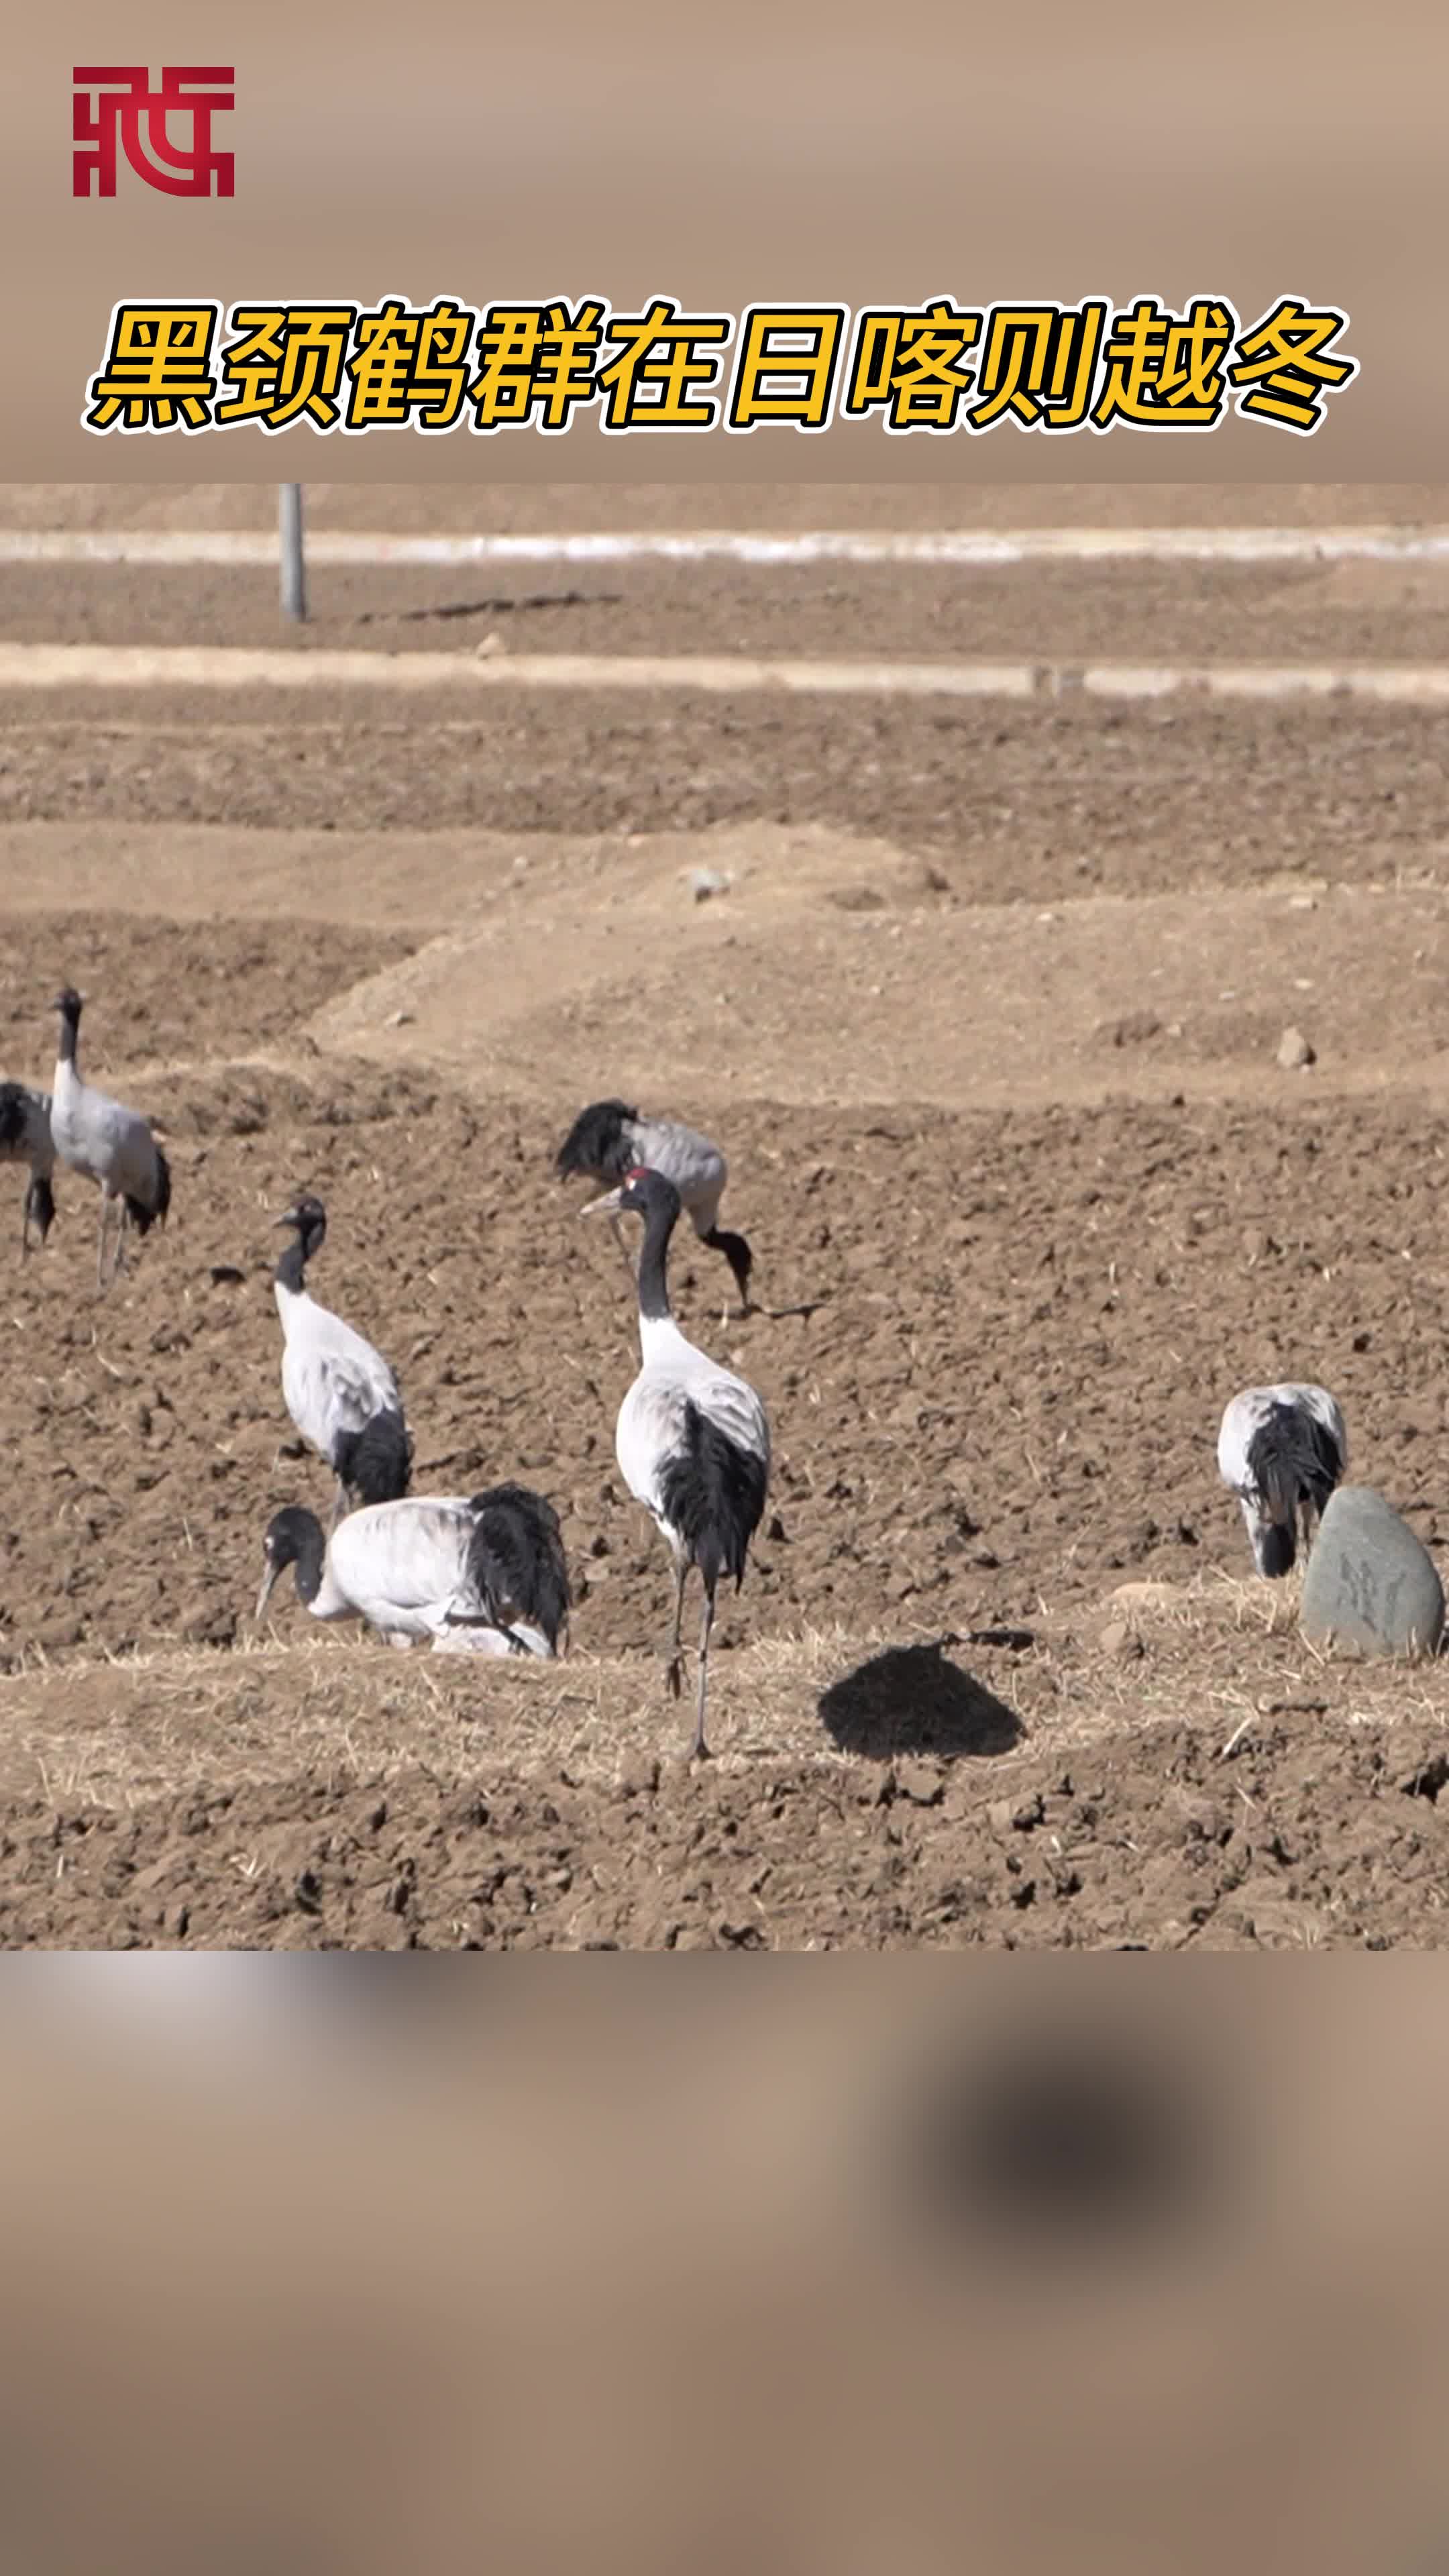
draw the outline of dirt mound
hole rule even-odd
[[[623,851],[570,847],[514,871],[479,903],[474,920],[356,986],[313,1022],[319,1043],[397,1063],[419,1056],[471,1089],[528,1094],[570,1079],[587,1097],[604,1062],[630,1096],[731,1095],[747,1061],[750,1088],[783,1103],[833,1105],[841,1095],[840,1030],[851,1031],[850,1095],[859,1103],[1013,1107],[1065,1101],[1283,1096],[1273,1071],[1284,1022],[1298,1015],[1317,1029],[1337,1089],[1449,1078],[1449,1011],[1444,1004],[1445,902],[1440,888],[1292,887],[1140,897],[1066,897],[1047,907],[961,902],[946,869],[878,842],[813,826],[768,834],[732,829],[690,836],[635,836]],[[689,877],[702,868],[724,881],[710,901],[692,899]]]

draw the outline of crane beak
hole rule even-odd
[[[579,1212],[581,1217],[604,1213],[614,1214],[619,1212],[623,1195],[623,1187],[620,1186],[585,1205]]]
[[[296,1209],[292,1208],[276,1217],[272,1222],[276,1228],[291,1227],[296,1227],[299,1221]]]
[[[254,1615],[255,1623],[260,1624],[265,1612],[280,1569],[269,1560],[258,1594]]]

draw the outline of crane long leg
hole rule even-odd
[[[698,1690],[696,1724],[690,1751],[690,1759],[708,1759],[710,1749],[706,1741],[705,1729],[709,1644],[715,1610],[714,1585],[708,1584],[705,1588],[698,1653]]]
[[[347,1505],[347,1493],[345,1485],[339,1477],[336,1483],[333,1508],[328,1530],[328,1538],[334,1533],[340,1520],[344,1516]]]
[[[754,1311],[751,1299],[732,1270],[738,1303],[733,1308],[727,1301],[721,1309],[721,1329],[727,1329],[733,1321],[747,1319]]]
[[[610,1218],[611,1227],[632,1289],[636,1284],[636,1275],[634,1265],[629,1253],[623,1229],[619,1218],[616,1213]]]
[[[688,1571],[688,1560],[682,1557],[676,1564],[672,1628],[667,1658],[666,1683],[671,1696],[677,1698],[681,1689],[681,1632],[683,1600]]]
[[[118,1204],[118,1220],[116,1228],[111,1276],[113,1282],[123,1268],[124,1239],[129,1223],[129,1213],[123,1198]]]
[[[105,1246],[109,1206],[109,1199],[103,1190],[100,1202],[97,1253],[97,1294],[103,1293],[106,1284],[104,1263],[105,1259]]]

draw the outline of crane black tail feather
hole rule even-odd
[[[513,1630],[519,1622],[538,1628],[555,1651],[572,1599],[558,1513],[543,1496],[511,1481],[472,1496],[469,1505],[476,1517],[468,1554],[468,1577],[492,1620],[518,1646]]]
[[[1287,1574],[1297,1558],[1297,1518],[1319,1519],[1342,1476],[1345,1463],[1339,1443],[1328,1427],[1304,1407],[1276,1402],[1248,1443],[1246,1460],[1255,1512],[1260,1516],[1255,1547],[1261,1572],[1272,1579]]]
[[[131,1221],[139,1235],[144,1236],[156,1222],[165,1225],[171,1201],[172,1184],[169,1161],[157,1145],[154,1149],[156,1170],[153,1193],[149,1203],[129,1194],[125,1195],[125,1205]]]
[[[412,1448],[402,1413],[390,1408],[373,1416],[358,1432],[341,1435],[335,1446],[331,1463],[338,1478],[366,1506],[405,1498],[409,1489],[412,1465]]]
[[[556,1172],[562,1178],[580,1175],[614,1181],[622,1179],[633,1162],[633,1146],[627,1128],[639,1118],[639,1110],[619,1100],[613,1099],[592,1103],[579,1114],[556,1157]]]
[[[679,1537],[711,1593],[723,1574],[742,1584],[749,1546],[763,1513],[768,1481],[768,1464],[757,1452],[734,1441],[692,1403],[685,1404],[685,1444],[665,1466],[660,1479],[662,1515]]]
[[[31,1131],[31,1097],[23,1086],[11,1080],[0,1081],[0,1152],[8,1159],[29,1151]]]

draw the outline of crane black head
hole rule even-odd
[[[72,985],[63,986],[49,1007],[60,1016],[73,1035],[78,1028],[83,1006],[83,997]]]
[[[323,1203],[314,1194],[308,1193],[299,1197],[292,1206],[274,1220],[275,1226],[292,1228],[296,1233],[303,1263],[315,1255],[325,1239],[327,1219]]]
[[[311,1510],[292,1505],[278,1511],[269,1525],[263,1543],[265,1567],[254,1616],[260,1622],[277,1579],[289,1565],[296,1567],[297,1590],[305,1603],[314,1599],[319,1587],[325,1548],[320,1524]]]

